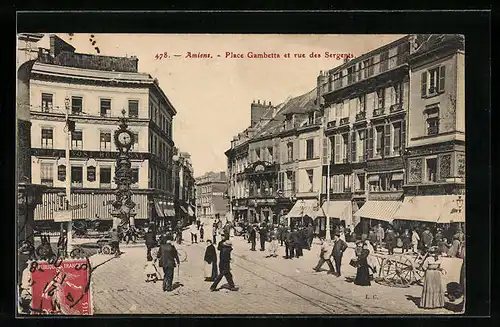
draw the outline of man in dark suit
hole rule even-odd
[[[294,248],[291,232],[288,228],[289,227],[284,227],[283,236],[283,237],[285,241],[285,258],[288,259],[293,259],[294,255],[294,253],[293,246]]]
[[[301,257],[301,248],[299,231],[298,231],[295,226],[292,230],[291,235],[291,242],[293,245],[293,250],[295,254],[295,256],[297,259],[300,255]]]
[[[265,243],[267,239],[268,235],[268,229],[267,227],[263,222],[259,230],[260,238],[260,251],[265,251]]]
[[[162,238],[160,248],[156,257],[160,258],[162,267],[164,272],[163,286],[163,290],[168,292],[172,291],[172,285],[174,274],[174,268],[181,263],[180,262],[177,251],[175,247],[172,243],[173,238],[171,234],[167,234],[166,236]]]
[[[151,256],[151,249],[157,246],[156,241],[156,236],[154,232],[152,227],[149,227],[147,232],[146,233],[145,238],[145,242],[147,249],[147,257]]]
[[[311,223],[310,222],[307,228],[306,227],[307,245],[309,250],[311,248],[314,236],[314,229]]]
[[[341,276],[341,264],[344,251],[348,248],[347,244],[341,238],[340,240],[340,235],[341,234],[337,233],[334,236],[334,243],[331,255],[331,257],[333,257],[335,262],[336,274],[337,277]]]
[[[222,280],[222,277],[225,277],[229,285],[231,291],[238,291],[234,284],[233,277],[230,271],[231,254],[232,248],[232,244],[230,240],[226,240],[223,245],[220,252],[219,269],[219,273],[215,280],[210,288],[211,291],[215,291],[219,282]]]

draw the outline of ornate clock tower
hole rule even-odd
[[[120,225],[134,225],[134,218],[136,214],[134,209],[136,204],[132,200],[132,193],[130,187],[132,180],[132,173],[129,152],[131,147],[134,142],[134,135],[128,128],[127,120],[125,117],[125,110],[122,110],[122,115],[121,122],[118,129],[114,133],[114,141],[118,151],[115,175],[115,183],[117,184],[116,199],[113,204],[114,209],[111,214],[114,217],[121,219]]]

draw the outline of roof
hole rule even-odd
[[[279,132],[282,126],[282,124],[288,114],[304,114],[306,113],[315,107],[315,102],[317,94],[316,87],[310,91],[306,93],[296,97],[291,98],[281,104],[277,108],[277,112],[275,117],[271,119],[261,126],[257,125],[256,130],[254,137],[259,137]],[[264,116],[265,117],[269,114],[269,110]]]
[[[416,51],[412,52],[412,55],[416,55],[424,53],[436,48],[440,47],[442,44],[455,41],[456,42],[462,42],[462,48],[464,48],[464,36],[456,34],[417,34],[416,37],[416,42],[419,46]]]

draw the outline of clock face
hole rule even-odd
[[[129,145],[131,142],[131,138],[128,132],[123,132],[118,135],[118,141],[123,145]]]

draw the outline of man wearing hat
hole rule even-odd
[[[161,237],[160,243],[161,243],[157,256],[161,260],[160,262],[164,272],[163,285],[163,290],[168,292],[172,291],[172,285],[174,274],[174,268],[181,263],[180,262],[177,251],[175,247],[172,243],[173,237],[171,233],[167,233],[167,235]]]
[[[340,232],[335,232],[333,241],[334,243],[331,255],[333,258],[335,262],[336,274],[337,277],[341,276],[341,264],[344,251],[348,248],[347,243],[341,239],[340,238]]]
[[[211,291],[215,291],[219,282],[222,280],[222,277],[225,277],[230,287],[230,291],[236,291],[237,289],[234,284],[233,277],[230,271],[231,254],[232,248],[232,243],[230,240],[226,240],[223,245],[220,252],[219,271],[218,275],[213,283],[210,288]]]

